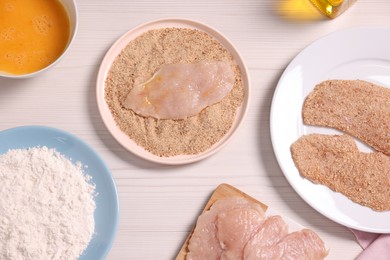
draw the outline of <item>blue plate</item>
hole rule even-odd
[[[95,199],[96,203],[96,209],[94,213],[95,225],[95,233],[87,248],[78,260],[93,260],[104,259],[111,247],[118,227],[119,209],[118,197],[114,181],[108,168],[99,156],[85,142],[73,135],[58,129],[40,126],[23,126],[5,130],[0,132],[0,154],[6,153],[10,149],[26,149],[31,147],[44,146],[50,148],[54,148],[60,153],[75,162],[79,161],[84,165],[89,167],[84,167],[84,172],[92,177],[92,181],[96,186],[96,191],[98,194]]]

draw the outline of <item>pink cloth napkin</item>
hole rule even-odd
[[[390,234],[382,234],[370,233],[351,229],[357,240],[363,249],[363,253],[359,254],[356,260],[386,260],[390,259]]]

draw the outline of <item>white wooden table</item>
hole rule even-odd
[[[121,211],[119,229],[108,259],[174,259],[196,219],[214,189],[221,183],[228,183],[264,202],[280,213],[318,232],[330,249],[329,259],[352,259],[358,255],[361,249],[348,229],[326,218],[314,210],[299,197],[286,180],[276,161],[270,140],[269,117],[272,96],[278,80],[288,63],[304,48],[313,41],[329,33],[345,28],[357,26],[390,26],[390,0],[360,0],[346,13],[334,20],[319,20],[306,22],[286,20],[274,10],[279,0],[201,0],[195,1],[157,0],[78,0],[79,20],[79,30],[76,40],[66,56],[55,68],[36,78],[21,80],[0,79],[0,130],[23,125],[44,125],[59,128],[77,135],[93,147],[103,158],[111,170],[116,182],[119,194]],[[248,66],[252,83],[252,93],[249,112],[243,125],[233,140],[217,154],[198,163],[184,166],[162,166],[145,161],[131,154],[115,141],[104,125],[97,109],[95,87],[98,69],[104,55],[114,41],[123,34],[140,23],[167,17],[179,17],[197,20],[212,26],[227,36],[238,49]]]

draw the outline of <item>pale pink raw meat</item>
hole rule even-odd
[[[276,244],[285,237],[288,233],[288,226],[280,216],[271,216],[265,220],[255,235],[249,240],[244,249],[244,259],[265,259],[263,251],[267,252],[268,248]]]
[[[265,213],[262,207],[256,203],[250,202],[249,200],[239,197],[227,197],[229,198],[220,199],[215,202],[212,206],[210,210],[212,210],[219,213],[236,209],[245,209],[247,208],[255,210],[264,217],[265,217]]]
[[[217,220],[217,236],[221,246],[223,250],[222,252],[221,259],[242,259],[243,255],[243,251],[244,247],[250,238],[254,235],[261,225],[264,219],[264,214],[259,214],[259,211],[251,208],[242,208],[236,209],[226,212],[220,213]]]
[[[153,117],[159,119],[184,119],[196,115],[205,108],[221,101],[231,90],[235,81],[234,71],[229,63],[221,61],[212,62],[206,61],[195,63],[184,63],[168,64],[163,66],[155,73],[151,79],[144,83],[136,85],[132,88],[124,102],[124,107],[132,110],[139,115],[146,117]]]
[[[186,259],[191,260],[217,260],[221,259],[240,260],[249,260],[272,259],[289,260],[294,259],[301,260],[312,260],[323,259],[327,254],[324,243],[315,232],[308,229],[289,233],[287,225],[280,216],[272,216],[265,219],[265,213],[258,203],[254,203],[244,198],[236,197],[217,200],[210,209],[199,216],[196,226],[188,244],[188,251]]]
[[[216,220],[216,216],[215,212],[207,211],[199,216],[196,225],[195,229],[190,239],[188,247],[189,251],[187,255],[187,259],[192,260],[199,260],[208,259],[213,260],[220,259],[222,253],[222,249],[220,246],[219,241],[217,237]]]
[[[316,233],[308,229],[304,229],[299,231],[293,232],[284,237],[280,242],[264,251],[263,252],[262,258],[253,258],[256,259],[266,259],[291,260],[295,259],[300,260],[317,260],[324,259],[328,253],[325,247],[324,243]]]
[[[195,260],[206,259],[210,260],[217,259],[235,259],[230,257],[234,256],[238,251],[242,255],[243,248],[250,237],[257,229],[261,224],[265,217],[264,210],[258,204],[252,203],[247,200],[242,198],[235,197],[233,198],[221,199],[215,202],[210,209],[199,216],[193,233],[189,241],[187,259]],[[231,223],[231,227],[228,226],[233,215],[240,219],[234,223]],[[256,225],[254,221],[260,222]],[[232,241],[230,238],[237,238]],[[237,228],[243,228],[242,230]]]

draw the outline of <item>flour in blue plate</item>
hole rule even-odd
[[[10,150],[4,154],[0,155],[0,259],[77,259],[85,249],[92,238],[95,226],[93,214],[96,206],[94,201],[95,185],[91,183],[91,177],[83,173],[81,162],[74,163],[53,149],[45,147],[34,147],[27,149],[20,149]]]

